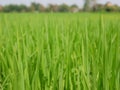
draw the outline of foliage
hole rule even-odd
[[[59,6],[57,5],[49,4],[47,8],[47,11],[50,12],[58,12]]]
[[[55,4],[50,4],[47,6],[45,6],[39,3],[32,2],[30,6],[22,5],[17,5],[13,4],[2,6],[0,4],[0,12],[74,12],[72,13],[82,11],[88,12],[87,11],[91,12],[89,11],[99,12],[103,11],[110,12],[120,12],[120,7],[116,5],[108,6],[105,4],[106,5],[101,4],[97,4],[96,1],[97,0],[85,0],[84,6],[83,8],[79,8],[78,6],[74,4],[69,6],[70,5],[64,4],[65,3],[59,5]]]
[[[84,6],[84,11],[89,11],[90,9],[90,0],[83,0],[85,1]]]
[[[69,6],[67,4],[63,4],[59,6],[59,12],[69,12]]]

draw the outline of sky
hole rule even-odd
[[[60,4],[65,3],[69,5],[75,4],[79,6],[79,7],[83,7],[84,1],[85,0],[0,0],[0,5],[13,4],[23,4],[30,5],[31,2],[37,2],[42,4],[46,6],[47,5],[50,3],[53,4]],[[120,5],[120,0],[97,0],[98,3],[100,3],[104,4],[109,1],[114,4],[116,4]]]

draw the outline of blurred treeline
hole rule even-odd
[[[95,2],[87,2],[90,0],[85,0],[86,2],[85,1],[84,6],[83,8],[79,8],[78,6],[74,4],[70,6],[71,5],[63,4],[58,5],[56,4],[50,4],[47,6],[45,6],[39,3],[32,2],[31,5],[27,6],[28,5],[22,5],[24,4],[19,5],[11,4],[2,6],[1,4],[0,7],[0,12],[74,12],[72,13],[79,12],[120,12],[120,6],[116,5],[111,4],[113,3],[107,2],[107,3],[103,5],[104,4],[98,4]]]

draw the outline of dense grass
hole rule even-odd
[[[120,90],[120,18],[120,14],[95,14],[83,13],[81,14],[0,14],[0,90]]]

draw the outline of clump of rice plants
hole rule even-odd
[[[78,14],[42,14],[17,14],[0,14],[0,90],[119,90],[120,88],[120,23],[120,19],[119,14],[101,14],[103,15],[97,14],[84,13]]]

